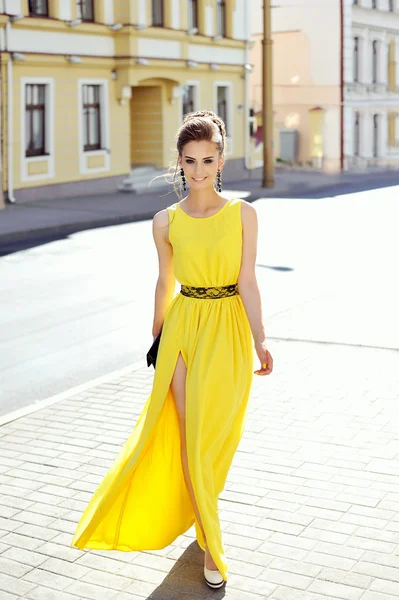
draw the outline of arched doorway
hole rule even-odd
[[[179,82],[160,78],[152,78],[139,81],[138,85],[132,87],[132,93],[130,111],[130,141],[131,162],[132,166],[145,165],[153,165],[159,168],[165,167],[169,161],[169,150],[173,143],[173,138],[179,123],[179,104],[176,98],[180,92]]]

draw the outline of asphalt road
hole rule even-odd
[[[0,258],[0,415],[42,400],[142,359],[151,341],[154,290],[157,274],[157,259],[152,240],[150,220],[74,234],[64,239],[41,243]],[[255,202],[259,219],[259,242],[257,274],[262,294],[265,321],[271,349],[274,338],[314,340],[329,343],[399,348],[398,292],[396,286],[399,245],[397,232],[398,214],[397,201],[399,186],[332,197],[259,200]]]

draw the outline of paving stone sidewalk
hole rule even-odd
[[[72,534],[83,509],[130,432],[151,389],[153,372],[142,367],[0,427],[0,600],[28,599],[33,600],[132,600],[136,599],[173,600],[225,599],[232,600],[399,600],[399,420],[398,415],[399,355],[397,351],[344,345],[275,340],[270,344],[275,360],[275,371],[269,378],[255,378],[245,432],[220,500],[220,514],[231,575],[225,590],[209,591],[202,579],[203,553],[196,544],[193,528],[162,551],[137,553],[80,551],[70,548]]]

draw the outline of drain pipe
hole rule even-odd
[[[341,28],[340,37],[340,168],[341,172],[344,171],[344,154],[345,150],[344,141],[344,0],[340,0],[340,30]]]
[[[250,170],[250,161],[249,157],[250,153],[249,124],[249,103],[250,101],[249,96],[250,74],[251,71],[250,66],[250,33],[248,13],[248,5],[245,1],[244,8],[245,51],[244,58],[244,133],[244,165],[246,170]]]
[[[13,148],[13,69],[12,58],[9,46],[10,22],[8,21],[5,28],[5,49],[8,53],[7,72],[7,105],[7,169],[8,177],[7,186],[8,190],[7,197],[7,201],[12,204],[16,202],[14,195],[13,182],[13,154],[12,156]]]

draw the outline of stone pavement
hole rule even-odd
[[[225,590],[212,591],[203,583],[202,568],[203,554],[195,542],[193,528],[162,551],[135,553],[79,551],[70,547],[71,538],[83,509],[131,430],[150,391],[154,371],[139,365],[118,377],[71,394],[60,401],[0,427],[0,600],[28,599],[33,600],[132,600],[136,599],[173,600],[225,599],[232,600],[399,600],[399,429],[398,406],[399,374],[398,351],[368,347],[274,339],[269,340],[275,363],[275,373],[265,378],[255,377],[245,431],[220,500],[220,514],[231,575]]]

